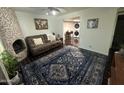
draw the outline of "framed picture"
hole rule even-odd
[[[48,29],[48,23],[47,19],[42,19],[36,18],[34,19],[35,25],[36,30],[39,30]]]
[[[91,29],[98,28],[98,23],[99,19],[97,18],[93,19],[88,19],[87,24],[87,28]]]

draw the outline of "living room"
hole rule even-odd
[[[118,83],[110,77],[111,73],[110,68],[111,70],[111,65],[108,63],[110,54],[109,56],[110,49],[112,45],[118,16],[120,12],[124,11],[123,8],[111,7],[52,7],[15,7],[11,8],[5,7],[0,7],[0,19],[1,24],[0,25],[0,53],[7,51],[7,53],[3,53],[3,61],[9,60],[10,63],[16,60],[18,65],[18,70],[13,72],[15,75],[15,72],[19,73],[19,78],[14,80],[8,73],[8,69],[15,70],[12,68],[6,68],[6,64],[1,64],[1,70],[4,72],[0,72],[2,80],[1,79],[1,84],[12,84],[16,85],[20,84],[27,85],[75,85],[87,85],[120,84],[124,83],[123,79]],[[74,18],[79,16],[80,20],[79,24],[76,22],[73,24],[78,24],[79,28],[80,28],[78,32],[79,36],[79,43],[78,47],[71,44],[65,44],[66,36],[66,32],[72,33],[76,33],[71,30],[64,32],[64,23],[66,19]],[[69,38],[72,38],[70,34]],[[6,55],[10,55],[7,57],[6,59]]]
[[[108,54],[108,50],[112,42],[113,34],[114,34],[114,30],[116,22],[115,23],[117,16],[116,17],[117,12],[117,8],[84,8],[84,7],[81,9],[76,9],[79,11],[75,11],[71,13],[62,14],[54,16],[49,16],[33,13],[33,14],[28,12],[16,11],[16,13],[18,20],[20,24],[20,26],[24,35],[24,37],[34,35],[42,34],[47,33],[45,34],[55,33],[56,35],[59,34],[62,38],[63,36],[63,20],[69,18],[76,17],[74,16],[79,16],[81,21],[80,22],[80,36],[81,34],[80,43],[79,47],[83,48],[97,52],[107,55]],[[35,28],[34,22],[34,18],[41,18],[48,19],[48,29],[42,30],[38,30],[38,32]],[[87,19],[91,19],[94,18],[99,18],[99,27],[96,29],[87,29]],[[98,38],[100,38],[101,41],[100,42]],[[109,13],[107,16],[106,13]],[[103,37],[107,36],[106,37],[106,38]],[[99,37],[98,35],[99,33]],[[112,21],[109,21],[110,20]],[[102,47],[103,46],[105,47]]]

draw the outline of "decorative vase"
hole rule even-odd
[[[20,80],[18,71],[16,71],[16,73],[15,77],[13,77],[10,81],[12,84],[13,85],[19,84]]]

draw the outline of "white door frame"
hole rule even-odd
[[[0,60],[0,66],[3,73],[8,84],[11,85],[12,84],[10,80],[6,69],[4,65],[2,60]]]

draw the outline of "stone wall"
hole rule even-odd
[[[19,39],[23,40],[24,43],[24,38],[19,24],[14,10],[11,8],[1,7],[0,10],[0,38],[2,39],[5,49],[9,51],[7,52],[10,52],[13,56],[18,57],[16,58],[20,61],[24,59],[27,55],[27,48],[26,48],[21,52],[17,54],[15,52],[12,46],[13,42]]]

